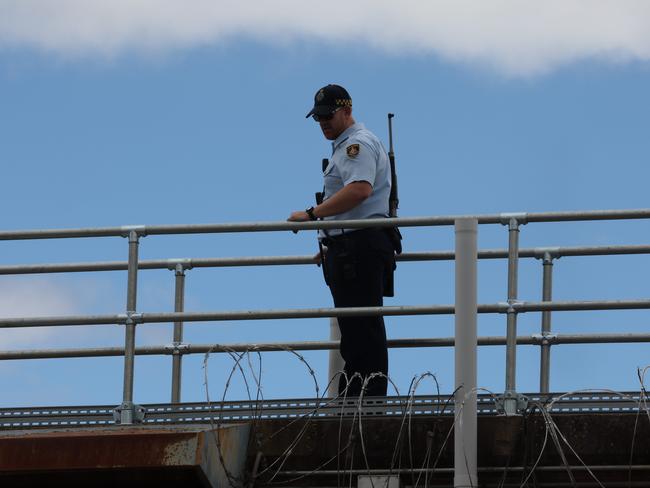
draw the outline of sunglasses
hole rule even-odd
[[[313,114],[312,117],[314,121],[318,122],[331,120],[334,116],[334,114],[343,108],[344,107],[341,107],[337,108],[329,114],[327,115],[321,115]]]

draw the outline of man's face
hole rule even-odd
[[[350,126],[351,114],[351,109],[348,107],[343,107],[334,112],[332,119],[326,120],[320,120],[319,124],[324,136],[328,140],[334,140]]]

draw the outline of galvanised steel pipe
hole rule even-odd
[[[476,394],[477,374],[477,234],[478,224],[476,219],[457,219],[455,226],[455,249],[456,253],[455,270],[455,343],[454,351],[455,365],[455,393],[454,398],[455,412],[460,412],[454,433],[454,488],[472,487],[478,485],[477,466],[477,398]]]
[[[171,398],[171,403],[176,403],[180,402],[181,396],[182,366],[182,355],[178,353],[177,349],[174,349],[175,352],[172,359],[172,375]],[[185,281],[185,269],[181,264],[177,264],[175,271],[175,312],[184,312]],[[177,346],[181,344],[183,339],[183,323],[181,319],[174,322],[173,339],[173,345]]]
[[[550,341],[544,341],[541,346],[540,353],[540,392],[545,393],[549,392],[550,384],[550,355],[551,345]],[[552,302],[552,284],[553,262],[553,257],[550,252],[545,252],[543,259],[543,271],[542,300],[548,302]],[[543,337],[549,336],[551,329],[551,311],[543,311],[542,316],[541,333]]]
[[[517,312],[511,305],[517,301],[518,287],[518,263],[519,241],[519,228],[521,223],[518,218],[513,216],[507,220],[509,238],[508,257],[508,303],[510,306],[507,311],[507,323],[506,366],[505,389],[503,406],[506,415],[513,415],[517,413],[516,385],[516,352],[517,346],[516,342],[517,332]]]
[[[116,314],[112,315],[90,315],[68,316],[40,317],[14,318],[0,318],[0,328],[20,328],[43,327],[68,326],[106,325],[125,324],[128,316],[125,314]]]
[[[298,255],[294,256],[261,256],[217,258],[176,258],[160,260],[144,260],[138,262],[138,269],[167,269],[174,270],[178,264],[183,265],[184,269],[201,268],[290,265],[314,265],[313,256],[309,255]],[[650,254],[650,245],[632,245],[630,246],[591,246],[569,247],[544,247],[519,249],[519,258],[542,258],[546,253],[555,258],[565,256],[588,256]],[[17,265],[10,265],[0,266],[0,275],[40,274],[74,272],[122,271],[128,269],[128,261],[112,261],[110,262],[100,262]],[[449,261],[455,259],[454,251],[407,252],[397,256],[397,261],[404,262],[427,261]],[[508,257],[508,251],[504,249],[478,250],[478,259],[503,259]]]
[[[122,404],[119,410],[121,424],[133,424],[135,411],[133,401],[134,369],[135,357],[135,334],[136,324],[133,319],[132,314],[136,313],[137,295],[137,285],[139,236],[136,230],[131,230],[128,237],[129,249],[127,293],[127,320],[125,326],[125,344],[124,367],[123,396]]]
[[[342,227],[353,229],[359,229],[373,227],[392,227],[397,225],[405,227],[432,226],[449,226],[453,225],[455,218],[450,216],[431,216],[427,217],[393,218],[383,218],[356,220],[324,221],[294,222],[281,221],[269,222],[257,222],[222,224],[172,225],[146,226],[147,235],[183,234],[210,233],[268,232],[273,231],[293,231],[327,229],[338,229]]]
[[[313,256],[268,256],[221,258],[178,258],[172,259],[139,261],[138,266],[139,270],[152,269],[164,269],[175,270],[176,266],[180,264],[187,270],[194,268],[238,267],[251,266],[282,265],[295,265],[314,264]],[[110,262],[98,262],[76,263],[46,264],[0,266],[0,275],[39,274],[77,272],[123,271],[128,269],[128,261],[114,261]]]
[[[186,312],[181,314],[171,313],[142,313],[140,320],[144,323],[165,323],[180,319],[186,322],[205,321],[254,320],[293,318],[355,317],[369,315],[373,316],[380,315],[388,316],[401,315],[452,315],[454,311],[454,305],[433,305],[431,306],[401,306],[379,307],[323,308],[249,311],[219,312]],[[499,312],[505,309],[505,305],[501,304],[485,305],[484,313],[490,313]]]
[[[360,475],[371,474],[378,475],[383,474],[414,473],[418,474],[427,472],[432,473],[454,473],[454,468],[435,467],[437,468],[396,468],[384,469],[378,468],[364,469],[323,470],[311,471],[304,470],[284,471],[279,471],[276,475],[283,476],[297,476],[310,475],[331,476],[338,475],[343,473],[347,475]],[[535,470],[550,472],[565,472],[567,469],[579,471],[583,471],[588,469],[592,471],[611,471],[615,470],[624,471],[630,470],[637,471],[643,471],[650,470],[650,465],[627,465],[596,465],[586,466],[582,465],[564,466],[536,466]],[[478,468],[478,472],[493,473],[500,473],[509,471],[516,472],[525,472],[530,470],[531,466],[484,466]]]
[[[328,378],[336,378],[340,371],[344,371],[345,364],[340,351],[340,342],[341,336],[338,318],[332,317],[329,320],[329,335],[330,343],[336,344],[336,347],[330,348],[328,356]],[[338,381],[330,381],[327,392],[329,396],[334,397],[338,396]]]
[[[574,256],[590,256],[613,255],[623,255],[644,254],[648,254],[650,250],[650,246],[646,245],[628,245],[620,246],[609,245],[605,246],[582,246],[562,247],[552,248],[553,257]],[[529,250],[520,250],[520,257]],[[547,251],[542,248],[543,253]]]
[[[599,344],[622,343],[639,343],[650,342],[650,334],[640,333],[622,333],[618,334],[614,333],[605,333],[601,334],[565,334],[557,335],[552,338],[552,343],[557,345],[566,344]]]
[[[0,352],[0,360],[46,359],[75,358],[104,357],[115,357],[124,356],[124,347],[104,347],[100,348],[77,348],[55,349],[31,350],[24,350],[6,351]],[[150,347],[138,347],[135,351],[135,355],[160,355],[169,354],[163,346],[152,346]]]
[[[307,222],[289,222],[283,221],[222,224],[187,224],[147,226],[141,225],[95,228],[59,229],[0,231],[0,240],[15,240],[121,236],[127,236],[131,230],[136,230],[140,236],[207,233],[225,233],[308,230],[342,228],[388,227],[398,225],[404,227],[431,226],[452,226],[457,218],[476,218],[480,224],[501,224],[505,216],[512,214],[503,213],[499,214],[467,215],[389,218],[356,220]],[[634,219],[650,219],[650,209],[634,209],[632,210],[607,210],[530,213],[523,214],[528,222],[555,222]]]
[[[445,473],[450,474],[454,473],[454,468],[435,467],[437,468],[400,468],[382,469],[378,468],[368,469],[321,470],[311,471],[302,470],[286,471],[279,471],[276,475],[285,477],[304,476],[308,475],[331,476],[339,475],[343,473],[347,475],[378,475],[410,473],[437,473],[441,474]],[[582,465],[566,466],[539,466],[535,467],[535,471],[555,472],[563,472],[568,469],[578,471],[583,471],[588,469],[592,471],[625,471],[629,470],[636,471],[645,471],[650,470],[650,465],[596,465],[586,466]],[[478,471],[483,473],[524,472],[531,470],[530,466],[514,466],[502,467],[498,466],[492,467],[485,466],[478,467]],[[553,482],[553,486],[558,486],[557,482]],[[592,485],[599,486],[595,481]],[[261,486],[267,486],[261,481]],[[543,486],[549,483],[541,482]],[[627,482],[621,484],[627,487]],[[641,484],[632,486],[645,486]]]
[[[339,341],[302,341],[301,342],[269,343],[198,344],[184,344],[185,348],[177,350],[183,355],[192,354],[257,351],[264,352],[278,352],[290,350],[301,351],[309,351],[338,349]],[[0,351],[0,360],[47,359],[62,358],[111,357],[124,355],[124,347],[107,347],[103,348],[82,348]],[[572,344],[644,343],[650,342],[650,333],[612,333],[610,334],[565,334],[553,336],[552,341],[553,345]],[[445,338],[412,338],[390,339],[386,342],[389,348],[451,347],[456,343],[453,337]],[[172,355],[178,353],[172,344],[162,346],[148,346],[136,347],[135,355]],[[506,344],[506,336],[485,336],[477,338],[477,345],[482,346],[502,346]],[[538,335],[517,337],[517,345],[541,345],[542,337]]]
[[[0,318],[0,329],[5,328],[100,325],[117,324],[125,324],[130,317],[134,323],[170,323],[181,320],[185,322],[276,319],[287,318],[316,318],[346,316],[381,315],[389,316],[402,315],[450,315],[454,313],[454,305],[432,305],[428,306],[357,307],[353,308],[278,309],[274,310],[232,311],[219,312],[147,313],[104,315],[70,316],[15,318]],[[479,306],[479,313],[499,313],[505,311],[507,304],[490,304]]]
[[[130,231],[134,229],[144,231],[144,225],[129,226],[90,228],[56,229],[37,229],[10,231],[0,231],[0,240],[22,240],[45,239],[72,238],[109,237],[128,237]]]
[[[253,320],[292,318],[320,318],[327,317],[377,315],[391,316],[408,315],[453,315],[454,305],[430,305],[428,306],[401,306],[337,308],[287,309],[242,311],[163,313],[137,313],[130,316],[134,323],[170,323],[181,320],[185,322]],[[505,313],[513,306],[518,313],[531,312],[540,312],[545,310],[560,311],[630,310],[637,309],[650,309],[650,298],[640,300],[594,301],[540,302],[518,302],[511,305],[504,303],[478,305],[478,313],[484,314]],[[66,316],[54,317],[12,318],[0,318],[0,328],[69,326],[125,324],[129,316],[125,314],[111,315]]]
[[[640,299],[638,300],[588,301],[566,301],[544,302],[518,302],[511,305],[518,313],[527,312],[560,311],[587,311],[610,310],[622,310],[645,309],[649,308],[650,299]]]
[[[125,236],[134,228],[141,236],[150,235],[167,235],[213,233],[228,233],[311,230],[340,228],[343,224],[346,228],[389,227],[397,225],[405,227],[414,226],[449,226],[453,224],[456,217],[448,216],[434,216],[432,217],[387,218],[356,220],[305,222],[291,222],[283,221],[211,224],[192,224],[158,225],[150,226],[140,225],[98,228],[56,229],[8,231],[0,231],[0,240],[15,240],[98,237]],[[497,223],[499,215],[484,216],[485,223]]]
[[[650,209],[634,209],[630,210],[606,210],[584,211],[568,211],[552,212],[526,213],[526,219],[528,223],[539,222],[558,222],[581,221],[643,219],[650,218]]]

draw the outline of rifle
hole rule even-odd
[[[391,189],[389,197],[389,217],[393,218],[397,217],[397,211],[399,203],[397,177],[396,172],[395,157],[393,148],[392,129],[392,119],[395,115],[388,112],[389,144],[389,150],[388,155],[390,163],[391,177]],[[402,236],[397,226],[387,229],[389,237],[397,254],[402,254],[402,246],[401,244]]]
[[[395,157],[393,148],[392,127],[392,119],[395,114],[388,113],[389,143],[389,150],[388,155],[390,163],[391,175],[391,190],[389,198],[389,217],[397,217],[397,211],[399,203],[397,177],[395,163]]]

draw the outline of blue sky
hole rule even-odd
[[[292,210],[307,208],[320,185],[320,160],[330,152],[315,123],[304,118],[316,89],[332,81],[346,86],[353,97],[356,118],[387,141],[386,112],[395,112],[394,126],[402,216],[493,213],[497,212],[645,208],[647,204],[650,69],[645,31],[617,37],[617,20],[631,19],[635,2],[619,2],[620,18],[608,21],[605,14],[581,25],[577,16],[569,26],[542,27],[543,38],[531,38],[505,21],[523,15],[508,2],[497,2],[505,15],[503,36],[493,22],[469,39],[461,27],[444,32],[438,17],[457,13],[441,11],[431,22],[431,37],[396,28],[383,42],[374,41],[372,25],[350,35],[338,26],[324,32],[300,16],[246,23],[234,15],[192,31],[198,18],[181,19],[173,30],[154,17],[149,30],[143,29],[139,8],[125,9],[114,23],[124,29],[89,29],[90,34],[64,37],[45,20],[30,22],[14,1],[3,7],[24,24],[0,23],[0,155],[4,179],[2,229],[91,227],[131,224],[193,223],[284,220]],[[196,311],[330,306],[330,298],[316,267],[199,269],[188,272],[186,309]],[[2,406],[120,403],[123,362],[119,358],[16,361],[1,364]],[[0,277],[1,315],[55,315],[123,312],[126,290],[125,272]],[[559,300],[647,298],[648,256],[563,258],[556,262],[554,297]],[[650,364],[648,345],[554,347],[551,388],[560,391],[584,388],[637,389],[636,367]],[[141,241],[141,258],[312,254],[316,247],[313,232],[147,237]],[[187,343],[265,342],[327,339],[326,319],[186,324]],[[572,245],[646,244],[650,238],[648,222],[530,224],[521,229],[521,247]],[[0,264],[126,260],[127,244],[122,238],[76,240],[3,242]],[[453,304],[452,263],[403,263],[397,271],[397,296],[387,304]],[[121,326],[3,331],[2,349],[123,345]],[[414,374],[436,372],[444,392],[453,391],[453,350],[447,349],[390,351],[390,373],[403,393]],[[303,365],[287,353],[265,353],[263,357],[263,391],[266,398],[314,396],[313,384]],[[648,311],[554,314],[554,330],[560,333],[647,332]],[[137,358],[135,400],[144,404],[169,399],[170,358]],[[173,310],[173,272],[144,270],[139,277],[139,311]],[[453,335],[453,317],[387,318],[389,337],[447,337]],[[496,303],[506,298],[506,261],[494,261],[479,265],[479,303]],[[453,250],[453,228],[404,230],[406,251]],[[479,385],[499,392],[504,384],[504,349],[490,346],[479,354]],[[531,392],[538,387],[538,348],[519,347],[518,389]],[[184,401],[204,400],[202,356],[185,358]],[[541,262],[521,260],[520,299],[535,301],[541,297]],[[219,398],[232,363],[226,356],[210,358],[211,398]],[[170,325],[139,327],[138,344],[171,343]],[[508,244],[505,227],[481,226],[480,248],[503,248]],[[505,316],[480,316],[479,335],[504,335]],[[326,352],[305,353],[323,388],[326,384]],[[520,335],[539,332],[540,314],[524,314],[520,319]],[[75,27],[70,15],[53,16],[51,25]],[[228,398],[243,398],[242,381],[236,380]],[[65,2],[72,13],[78,7],[93,27],[92,15],[74,2]],[[590,35],[590,24],[610,27],[603,36]],[[386,6],[380,1],[376,23],[383,25]],[[563,14],[551,8],[542,18]]]

